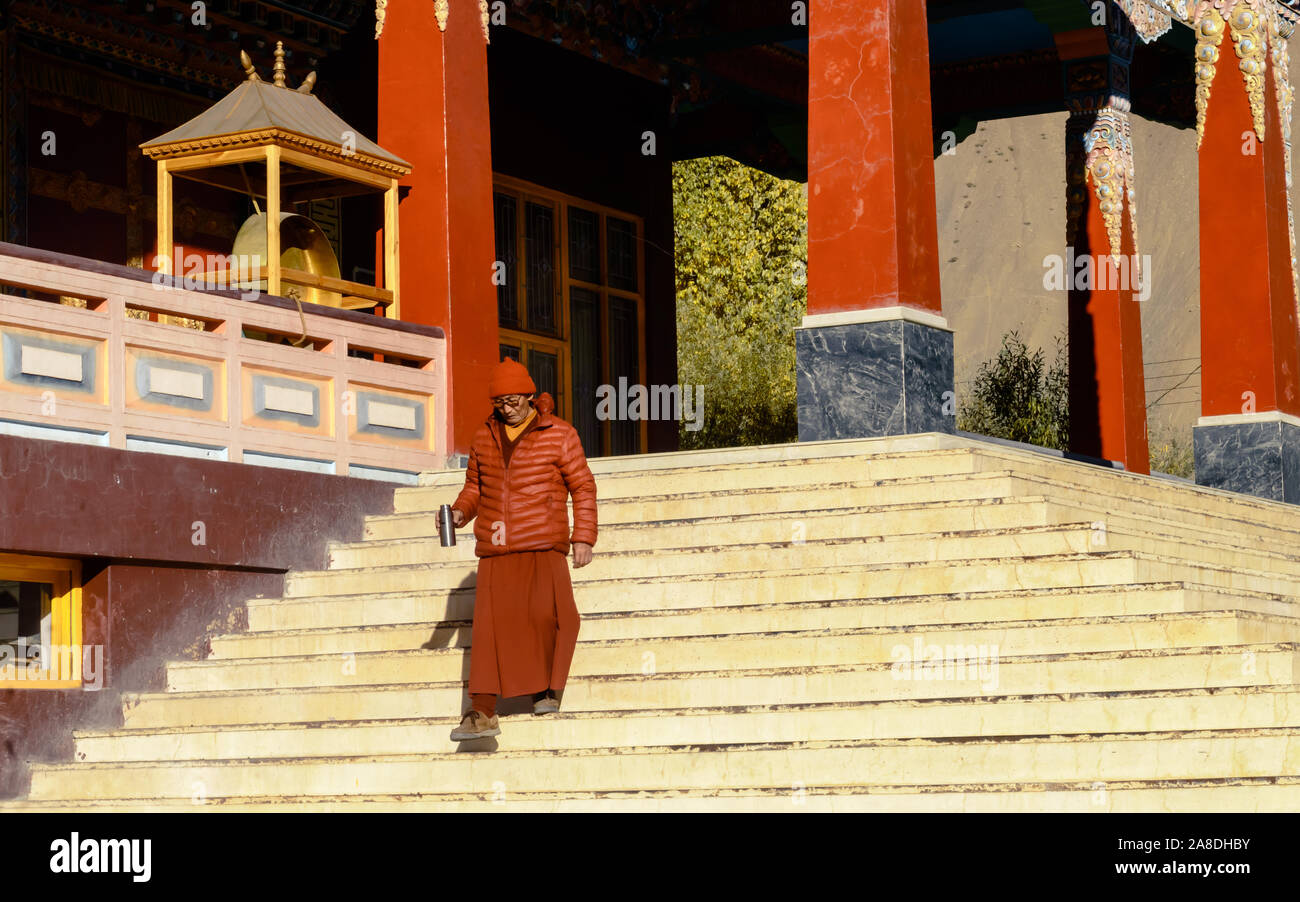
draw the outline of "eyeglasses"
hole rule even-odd
[[[499,409],[506,407],[517,407],[522,405],[531,395],[509,395],[491,399],[494,408]]]

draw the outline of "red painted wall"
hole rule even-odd
[[[0,690],[0,798],[26,792],[26,760],[68,760],[72,729],[119,725],[121,691],[161,690],[165,661],[205,657],[207,636],[245,628],[245,599],[279,596],[286,570],[326,568],[328,540],[360,540],[365,515],[392,512],[393,485],[366,480],[0,435],[0,511],[0,552],[75,557],[83,561],[83,643],[104,646],[106,671],[100,691],[24,689]],[[205,523],[205,544],[194,545],[194,522]]]

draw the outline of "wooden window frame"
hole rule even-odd
[[[83,642],[81,564],[79,560],[11,554],[0,554],[0,577],[22,581],[49,583],[53,585],[51,604],[52,618],[50,640],[53,649],[75,648],[72,657],[56,652],[52,656],[51,665],[57,672],[29,678],[19,677],[5,678],[0,671],[0,689],[58,689],[81,688],[83,683],[81,652]],[[12,662],[15,668],[28,669],[27,661]],[[62,672],[66,664],[72,664],[72,672]]]
[[[570,287],[579,287],[595,293],[599,299],[600,384],[618,384],[611,380],[608,329],[610,296],[633,300],[637,310],[637,358],[635,383],[646,385],[645,278],[645,227],[643,217],[519,179],[494,173],[494,193],[508,194],[516,198],[516,272],[507,275],[516,279],[515,301],[520,323],[526,324],[527,258],[525,239],[527,201],[547,203],[556,211],[555,248],[558,272],[555,284],[557,295],[559,335],[499,327],[499,343],[520,345],[524,364],[528,365],[530,345],[556,354],[560,362],[558,377],[562,397],[556,399],[556,414],[564,419],[572,421],[573,393],[571,355]],[[569,206],[574,206],[597,214],[598,254],[601,283],[597,284],[571,277],[569,261]],[[609,216],[633,223],[636,230],[638,291],[633,292],[609,287],[607,220]],[[599,422],[601,448],[586,450],[590,456],[607,456],[611,447],[610,420]],[[639,420],[639,453],[644,453],[648,445],[648,419]]]

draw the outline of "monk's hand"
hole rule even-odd
[[[591,562],[593,553],[591,545],[584,543],[573,543],[573,554],[575,567],[580,568],[585,566]]]
[[[453,523],[457,528],[463,525],[465,520],[464,513],[459,509],[452,509],[452,517]]]

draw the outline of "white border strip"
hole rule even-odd
[[[899,320],[925,325],[951,332],[953,331],[943,316],[929,312],[902,306],[820,314],[804,315],[800,329],[819,328]]]
[[[1200,416],[1195,424],[1199,427],[1206,426],[1233,425],[1266,422],[1281,422],[1300,427],[1300,417],[1275,410],[1255,413],[1208,416]]]

